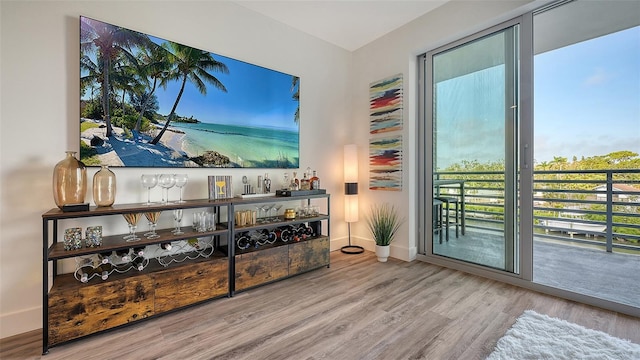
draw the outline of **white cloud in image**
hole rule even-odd
[[[584,85],[589,86],[595,86],[600,85],[606,83],[612,78],[613,78],[613,75],[609,73],[602,68],[598,68],[594,70],[593,74],[586,78],[584,82]]]

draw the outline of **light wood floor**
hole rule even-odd
[[[331,269],[325,268],[239,294],[120,329],[51,348],[49,355],[41,356],[41,330],[0,340],[0,359],[7,359],[166,359],[346,359],[484,359],[492,350],[497,341],[524,310],[529,309],[640,343],[640,319],[552,297],[498,282],[416,261],[408,263],[392,259],[387,263],[378,263],[372,253],[349,255],[333,252]]]

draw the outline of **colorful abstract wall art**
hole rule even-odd
[[[402,113],[403,103],[403,79],[402,74],[397,74],[390,77],[374,82],[370,84],[370,134],[376,134],[401,130],[403,125],[403,118]]]
[[[402,135],[396,135],[398,136],[370,139],[369,152],[370,177],[369,182],[369,190],[402,191]]]

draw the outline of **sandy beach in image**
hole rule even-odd
[[[134,166],[144,167],[148,166],[161,167],[199,167],[195,162],[188,160],[195,155],[186,152],[183,146],[185,135],[182,131],[176,130],[169,127],[162,137],[159,143],[154,145],[149,142],[154,138],[149,134],[139,133],[136,139],[126,137],[125,132],[122,128],[114,126],[112,138],[106,138],[106,127],[96,127],[88,129],[81,133],[81,140],[91,147],[91,140],[95,137],[102,139],[105,143],[94,147],[98,153],[97,157],[101,164],[112,166]],[[104,125],[104,121],[83,119],[85,121],[90,121],[100,125]],[[154,136],[159,132],[161,128],[154,130]]]

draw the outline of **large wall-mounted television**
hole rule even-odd
[[[80,17],[80,160],[89,166],[141,167],[299,168],[299,77],[255,65],[86,17]]]

